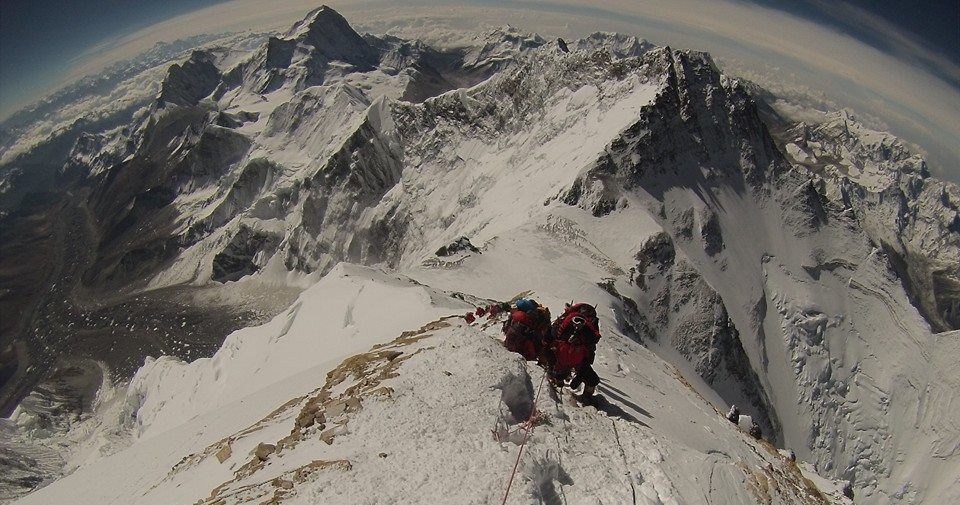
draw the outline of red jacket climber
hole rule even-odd
[[[600,339],[599,322],[594,306],[584,303],[568,304],[563,315],[557,318],[553,324],[550,336],[544,344],[543,355],[550,374],[551,382],[560,386],[574,371],[574,377],[570,383],[571,389],[578,389],[581,383],[585,384],[582,396],[588,399],[592,396],[600,379],[591,366],[595,357],[596,345]]]
[[[540,358],[543,339],[550,334],[550,314],[547,308],[530,299],[520,299],[515,303],[516,308],[511,311],[510,316],[505,322],[502,329],[506,337],[504,344],[508,350],[519,353],[527,360],[536,360]]]

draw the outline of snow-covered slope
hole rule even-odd
[[[145,399],[137,414],[138,440],[134,445],[25,498],[20,503],[281,503],[489,503],[501,500],[523,438],[514,432],[536,407],[541,416],[525,446],[508,504],[563,500],[575,503],[844,503],[836,489],[819,479],[820,489],[771,445],[751,439],[683,381],[675,369],[616,331],[604,310],[605,342],[599,358],[604,398],[598,409],[575,406],[542,384],[543,371],[501,347],[498,319],[467,325],[459,314],[469,305],[460,299],[371,269],[342,264],[304,294],[293,308],[267,325],[235,333],[213,359],[184,364],[163,359],[147,364],[134,381],[127,394]]]

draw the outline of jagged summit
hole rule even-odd
[[[286,33],[286,38],[296,38],[306,36],[310,32],[316,30],[331,29],[333,33],[348,34],[353,31],[346,19],[335,10],[326,5],[322,5],[307,13],[303,18],[295,23]]]

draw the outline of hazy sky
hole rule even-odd
[[[63,83],[76,59],[82,56],[86,50],[97,43],[197,9],[218,3],[223,0],[0,0],[0,117],[4,117],[14,110],[39,98],[39,94]]]
[[[878,1],[782,0],[516,0],[422,1],[326,1],[343,13],[353,25],[388,28],[394,20],[408,23],[426,17],[464,26],[507,23],[549,36],[579,36],[598,29],[631,33],[661,44],[707,50],[733,67],[761,81],[778,82],[874,117],[895,133],[925,148],[934,166],[958,175],[960,169],[960,42],[960,2],[919,0]],[[94,72],[117,60],[130,57],[162,40],[169,41],[197,34],[250,29],[278,29],[288,25],[321,2],[308,1],[206,0],[0,0],[0,118],[67,81]]]

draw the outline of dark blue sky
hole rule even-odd
[[[10,105],[37,98],[36,93],[57,83],[67,74],[69,62],[97,43],[190,11],[225,1],[221,0],[0,0],[0,116],[6,115]],[[873,13],[906,30],[956,63],[960,64],[960,0],[899,0],[847,0],[847,4],[856,6]],[[843,9],[835,9],[837,3],[829,0],[750,0],[757,4],[782,10],[832,26],[885,50],[887,41],[862,24],[843,17]],[[946,79],[956,86],[956,80]]]
[[[945,56],[956,65],[960,65],[960,0],[845,0],[841,1],[833,0],[746,0],[757,4],[778,9],[834,28],[879,49],[889,52],[895,45],[888,40],[885,34],[877,32],[869,25],[854,17],[846,16],[848,11],[842,8],[844,3],[880,17],[915,38],[920,44]],[[960,79],[944,70],[926,64],[927,69],[960,89]]]
[[[160,21],[200,8],[219,3],[225,0],[0,0],[0,116],[10,104],[33,98],[37,89],[44,89],[56,84],[67,73],[69,62],[97,43],[116,36],[132,32]]]
[[[822,2],[806,0],[751,0],[755,3],[779,9],[851,32],[856,37],[883,49],[885,41],[867,30],[860,29],[857,25],[839,17],[831,7],[837,3],[846,3],[880,16],[895,25],[909,32],[950,57],[956,63],[960,63],[960,0],[845,0],[841,2],[826,0]]]

